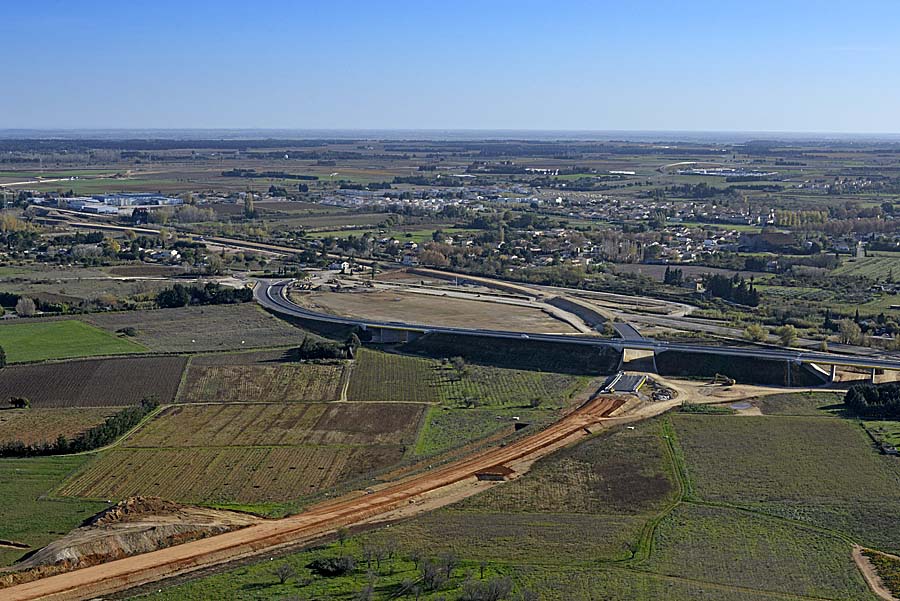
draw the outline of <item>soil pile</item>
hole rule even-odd
[[[132,497],[118,503],[92,517],[82,526],[34,553],[13,566],[0,571],[0,587],[27,582],[54,574],[98,564],[179,544],[234,530],[259,522],[260,518],[246,514],[182,505],[154,497]]]

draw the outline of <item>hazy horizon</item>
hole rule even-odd
[[[0,128],[0,139],[116,139],[235,140],[253,140],[268,139],[301,140],[334,139],[399,141],[403,140],[436,141],[518,140],[531,141],[621,141],[645,143],[657,142],[710,143],[730,144],[761,140],[784,142],[877,142],[900,143],[900,133],[745,131],[664,130],[609,130],[513,129],[344,128],[69,128]]]

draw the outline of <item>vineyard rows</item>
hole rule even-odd
[[[116,449],[103,454],[61,488],[61,495],[89,498],[118,499],[136,495],[152,495],[185,502],[199,503],[230,502],[249,503],[291,500],[324,490],[341,482],[359,477],[397,462],[402,457],[402,447],[395,445],[376,447],[286,447],[264,448],[231,447],[210,449],[196,448],[170,449]]]
[[[254,403],[250,404],[224,404],[180,405],[169,408],[122,443],[127,447],[196,447],[241,446],[304,445],[308,444],[331,445],[413,444],[425,405],[393,403],[287,403],[275,404]]]
[[[185,385],[179,400],[185,402],[223,401],[227,402],[246,401],[318,401],[337,400],[339,393],[343,365],[306,364],[236,365],[198,365],[191,363]]]
[[[18,396],[30,399],[33,407],[41,408],[58,407],[105,407],[135,405],[148,396],[153,396],[161,403],[173,402],[186,360],[181,357],[139,357],[135,358],[82,360],[8,367],[0,371],[0,399]]]
[[[453,367],[434,360],[363,350],[358,353],[357,362],[353,370],[348,393],[349,399],[360,401],[407,401],[463,403],[467,400],[490,405],[526,404],[537,397],[543,402],[559,404],[576,392],[584,382],[584,378],[569,375],[472,365],[466,366],[461,377]]]
[[[0,444],[19,440],[26,444],[38,444],[42,442],[54,442],[60,435],[71,438],[102,422],[118,410],[111,408],[69,408],[37,409],[33,408],[24,410],[8,410],[0,412]]]

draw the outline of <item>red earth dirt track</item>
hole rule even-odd
[[[619,399],[600,397],[586,403],[544,430],[501,447],[494,447],[428,472],[409,477],[366,495],[350,495],[310,507],[307,511],[287,518],[269,521],[224,534],[53,576],[0,590],[0,598],[9,601],[47,599],[56,601],[89,599],[265,552],[276,548],[310,541],[343,527],[356,524],[407,505],[420,495],[470,478],[480,470],[525,459],[535,459],[590,433],[587,427],[609,416],[624,403]]]

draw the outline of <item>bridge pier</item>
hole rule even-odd
[[[870,383],[875,384],[876,380],[876,368],[872,367],[874,368],[871,368],[870,377]]]
[[[830,367],[829,383],[835,383],[837,380],[837,366],[833,364]]]

